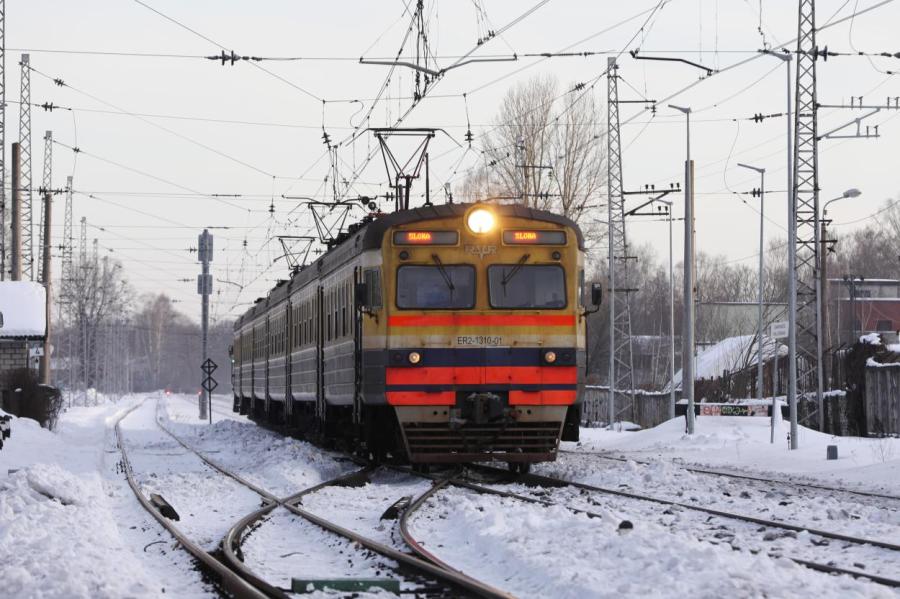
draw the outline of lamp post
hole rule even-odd
[[[765,169],[741,163],[737,163],[740,167],[755,171],[760,174],[760,222],[759,245],[758,288],[758,317],[757,350],[757,397],[761,404],[763,397],[763,288],[764,264],[764,201],[765,179]],[[774,434],[776,403],[774,390],[773,392],[772,403],[772,416],[770,442],[774,444]]]
[[[668,106],[686,115],[686,150],[685,173],[685,217],[684,266],[684,310],[682,344],[682,380],[683,394],[688,403],[686,415],[687,427],[687,434],[694,434],[695,424],[694,403],[694,221],[693,164],[690,151],[690,120],[691,108],[673,105]]]
[[[828,294],[827,257],[828,259],[827,214],[828,206],[833,203],[840,200],[859,197],[862,192],[856,188],[850,188],[845,191],[839,196],[829,200],[823,205],[821,224],[821,234],[820,236],[822,245],[820,255],[821,264],[819,270],[821,278],[820,286],[823,298],[823,331],[828,337],[828,347],[832,346],[829,323]]]
[[[669,316],[670,352],[669,370],[670,380],[670,399],[668,413],[668,418],[672,420],[675,416],[676,395],[674,382],[675,366],[674,314],[674,274],[673,251],[673,218],[672,213],[673,203],[667,200],[659,199],[658,201],[662,203],[666,206],[668,224],[669,248],[669,290],[670,294],[669,303],[670,312]]]

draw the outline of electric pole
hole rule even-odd
[[[11,228],[11,280],[16,281],[21,280],[22,272],[21,241],[21,183],[20,178],[21,166],[21,145],[17,142],[13,142],[11,150],[12,162],[11,177],[12,199]]]
[[[209,309],[209,297],[212,292],[212,278],[209,272],[209,264],[212,260],[213,254],[213,237],[205,228],[203,232],[198,238],[198,258],[202,266],[202,271],[198,278],[198,292],[202,297],[201,309],[202,343],[202,363],[204,368],[208,359],[208,331]],[[212,372],[207,372],[203,382],[203,391],[199,397],[199,416],[201,420],[209,418],[211,423],[211,391],[205,381]],[[207,415],[207,408],[210,409]]]
[[[818,149],[816,71],[817,50],[815,32],[815,0],[799,0],[796,84],[795,89],[793,194],[794,212],[794,242],[790,248],[794,253],[794,266],[792,275],[795,281],[796,309],[797,363],[790,366],[798,369],[797,377],[799,394],[808,398],[815,389],[816,397],[815,408],[808,400],[805,423],[823,429],[822,395],[823,391],[821,319],[819,214]],[[792,449],[797,447],[796,434],[792,430],[791,443]]]
[[[5,110],[6,106],[5,97],[5,0],[0,0],[0,280],[4,280],[7,275],[7,244],[6,191],[5,176],[6,172],[5,149]]]
[[[69,305],[72,300],[70,296],[72,284],[73,256],[73,231],[72,194],[73,176],[67,176],[64,215],[64,223],[62,249],[62,264],[60,280],[61,287],[59,295],[60,315],[59,322],[63,323],[63,307]],[[74,346],[73,342],[74,322],[69,322],[66,338],[66,358],[68,363],[66,368],[67,390],[70,406],[76,381],[73,365],[73,354]]]
[[[43,190],[44,197],[43,202],[44,212],[43,216],[42,278],[46,293],[45,310],[46,327],[42,353],[40,363],[39,374],[41,382],[46,385],[50,385],[51,373],[51,311],[52,297],[51,274],[51,227],[52,205],[52,192],[48,184]],[[45,155],[45,165],[46,181],[50,180],[49,149]],[[48,149],[51,143],[51,134],[48,130],[45,137]]]
[[[607,410],[608,427],[612,427],[616,419],[615,396],[617,389],[629,389],[632,407],[634,403],[634,381],[629,297],[628,276],[628,249],[625,232],[625,211],[621,154],[617,65],[614,57],[609,57],[608,62],[607,78],[608,84],[608,182],[608,215],[609,339],[609,394]]]
[[[31,128],[30,79],[30,60],[28,54],[22,54],[21,59],[20,115],[19,130],[19,141],[21,154],[20,175],[22,196],[21,247],[22,273],[23,278],[30,280],[36,280],[36,268],[34,257],[33,226],[33,216]]]
[[[46,130],[44,140],[44,155],[42,184],[39,190],[39,194],[46,203],[46,198],[52,187],[52,132]],[[39,247],[38,262],[43,270],[45,248],[44,237],[44,215],[46,211],[45,209],[41,217],[38,249]],[[43,282],[45,279],[42,269],[37,279]]]

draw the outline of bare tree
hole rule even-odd
[[[76,261],[72,270],[72,276],[63,282],[63,294],[67,299],[64,310],[65,319],[73,336],[74,355],[79,357],[80,371],[79,378],[88,389],[96,384],[103,353],[106,349],[99,342],[99,334],[102,327],[114,321],[120,321],[128,316],[130,308],[131,294],[129,286],[124,278],[121,264],[107,257],[99,258],[95,254],[84,262]]]
[[[483,134],[483,163],[466,178],[456,193],[471,201],[493,197],[563,214],[590,230],[595,223],[585,216],[590,208],[599,208],[605,182],[604,156],[605,136],[598,109],[591,94],[573,91],[557,97],[558,84],[552,76],[539,76],[522,83],[508,91],[495,118],[492,128]]]

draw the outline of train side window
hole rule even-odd
[[[369,268],[364,270],[364,281],[366,285],[366,295],[367,293],[366,303],[370,310],[374,311],[380,309],[382,305],[381,272],[380,268]]]

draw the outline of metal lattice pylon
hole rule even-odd
[[[22,187],[21,202],[21,239],[22,279],[34,280],[36,274],[33,235],[33,204],[32,179],[30,77],[29,54],[22,54],[20,64],[21,70],[19,141],[21,154],[20,179]]]
[[[815,11],[814,0],[800,0],[799,4],[794,129],[795,142],[793,160],[793,191],[796,263],[793,275],[796,283],[797,361],[797,378],[798,396],[808,398],[815,393],[816,402],[806,402],[809,409],[804,411],[804,425],[821,428],[823,412],[821,408],[823,381],[821,355],[821,300],[818,281],[820,250],[817,117]]]
[[[610,338],[609,375],[610,388],[607,409],[608,425],[612,425],[623,410],[615,410],[615,391],[626,390],[630,394],[632,408],[634,404],[634,382],[630,310],[629,306],[628,249],[626,238],[619,116],[617,65],[614,58],[608,58],[608,155],[607,159],[608,173],[608,220],[609,334]]]
[[[59,322],[63,323],[63,316],[67,308],[71,315],[70,298],[72,283],[73,256],[72,187],[73,177],[68,175],[66,186],[63,239],[60,247],[62,258],[60,281],[59,305],[60,315]],[[72,401],[77,379],[75,374],[73,357],[74,349],[74,319],[68,323],[68,330],[66,336],[66,349],[65,353],[67,361],[66,374],[66,392],[70,406]]]
[[[43,203],[47,201],[46,194],[52,193],[52,132],[46,130],[44,140],[44,155],[42,184],[39,191],[43,207]],[[38,243],[38,251],[37,268],[43,269],[44,251],[44,210],[40,210],[40,223],[38,231],[39,240]],[[45,276],[41,269],[39,280],[44,282]]]
[[[0,280],[6,279],[7,273],[7,217],[5,183],[6,166],[5,157],[5,110],[6,106],[5,91],[5,0],[0,0]]]

